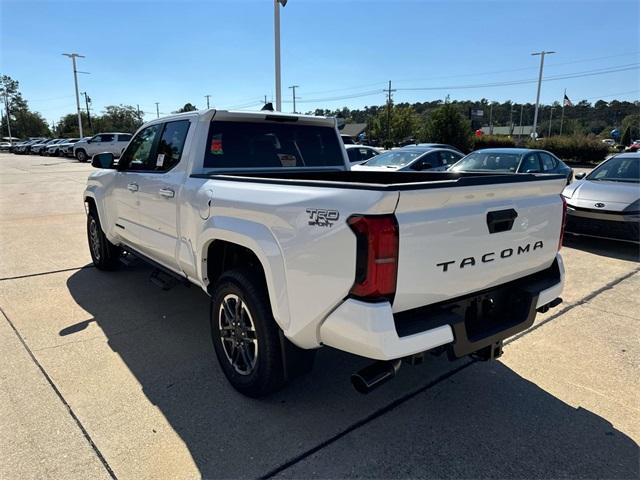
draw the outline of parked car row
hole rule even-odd
[[[132,135],[127,133],[115,132],[108,132],[82,138],[58,138],[54,139],[44,138],[33,138],[20,142],[11,144],[7,142],[0,147],[0,149],[9,151],[16,154],[36,154],[41,155],[73,157],[82,162],[87,162],[94,154],[107,152],[113,154],[116,158],[120,156],[131,139]]]

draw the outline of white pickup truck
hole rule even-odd
[[[116,164],[111,153],[94,155],[92,165],[100,169],[90,175],[84,195],[90,252],[97,269],[114,270],[124,252],[147,260],[161,271],[199,286],[211,296],[210,320],[214,348],[225,375],[236,389],[249,396],[266,395],[312,367],[315,349],[327,345],[375,361],[351,377],[357,390],[366,392],[394,376],[402,359],[420,360],[425,352],[448,352],[453,358],[472,354],[484,359],[499,357],[503,340],[531,326],[537,313],[559,304],[565,276],[560,250],[565,208],[561,192],[567,180],[561,175],[427,172],[394,173],[349,171],[347,156],[334,119],[267,112],[245,113],[211,110],[181,114],[149,122],[139,129]]]

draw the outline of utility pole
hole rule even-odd
[[[562,136],[563,124],[563,123],[565,108],[566,89],[565,87],[564,92],[562,102],[561,120],[560,123],[559,136]]]
[[[391,143],[390,127],[391,119],[392,94],[392,92],[394,92],[397,90],[391,88],[391,80],[389,80],[388,87],[386,91],[388,95],[387,104],[387,143]]]
[[[510,118],[509,123],[510,131],[510,135],[513,135],[514,124],[513,123],[513,105],[510,101]]]
[[[9,138],[9,142],[12,146],[12,137],[10,123],[10,118],[9,103],[8,96],[6,90],[6,86],[5,84],[4,95],[5,105],[6,115],[7,125]]]
[[[82,95],[84,95],[85,99],[86,110],[87,114],[88,122],[90,130],[94,131],[93,130],[90,114],[89,103],[91,103],[91,99],[90,98],[87,94],[87,92],[82,92]]]
[[[210,99],[211,95],[205,95],[207,107],[208,110],[210,107]]]
[[[524,104],[521,104],[520,115],[520,119],[519,126],[520,134],[518,135],[522,136],[522,128],[523,114],[523,110]]]
[[[142,120],[139,104],[136,105],[137,109],[137,117],[140,122],[142,121]]]
[[[489,129],[489,134],[492,135],[493,133],[492,116],[493,106],[493,102],[491,102],[490,106],[490,110]]]
[[[267,95],[264,95],[264,104],[266,105],[268,103],[267,100]]]
[[[297,98],[295,94],[296,90],[296,88],[299,88],[299,85],[294,85],[287,88],[292,89],[293,107],[293,112],[294,114],[297,113],[296,110],[296,98]]]
[[[552,136],[551,135],[552,125],[552,117],[554,108],[552,107],[551,106],[550,113],[549,126],[548,133],[548,137]]]
[[[284,8],[286,5],[288,0],[274,0],[274,39],[275,61],[275,86],[276,102],[275,111],[281,111],[281,70],[280,47],[280,3]]]
[[[75,90],[76,101],[78,122],[79,134],[80,138],[84,137],[83,132],[80,105],[78,85],[77,74],[76,62],[76,58],[85,58],[84,56],[76,53],[63,53],[62,55],[68,57],[72,59],[72,63],[74,76]]]
[[[537,138],[537,125],[538,115],[539,103],[543,73],[544,61],[545,55],[556,53],[555,51],[543,51],[539,52],[535,52],[530,55],[535,56],[540,56],[540,66],[538,83],[537,90],[535,109],[534,113],[533,132],[532,131],[533,138]]]
[[[157,114],[157,118],[159,118],[159,102],[155,102]]]

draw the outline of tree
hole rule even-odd
[[[186,103],[183,107],[172,113],[182,113],[186,112],[195,111],[197,110],[197,107],[190,103]]]
[[[141,111],[139,115],[137,108],[129,105],[112,105],[106,107],[103,115],[93,119],[94,129],[96,132],[103,131],[112,131],[133,133],[143,124]]]
[[[631,137],[631,125],[628,125],[624,130],[620,143],[625,146],[627,146],[631,145],[632,138]]]
[[[11,127],[11,136],[15,137],[24,138],[32,136],[45,136],[50,135],[49,126],[39,113],[29,111],[27,103],[22,97],[19,91],[19,82],[6,75],[0,75],[0,95],[2,102],[2,109],[5,113],[2,117],[0,128],[1,133],[8,135],[9,127]],[[9,125],[7,123],[5,100],[7,102],[9,113]]]
[[[426,127],[426,138],[429,142],[450,144],[464,151],[468,148],[470,140],[471,129],[469,120],[462,116],[455,105],[450,103],[446,103],[433,112],[429,117]]]

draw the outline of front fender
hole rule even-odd
[[[252,221],[223,216],[217,216],[209,219],[204,225],[198,243],[198,249],[201,261],[197,265],[197,273],[206,289],[210,283],[207,274],[207,254],[210,244],[216,240],[221,240],[236,244],[251,250],[256,256],[260,262],[265,274],[269,298],[274,318],[285,333],[290,324],[290,318],[285,270],[282,251],[271,231],[263,225]]]

